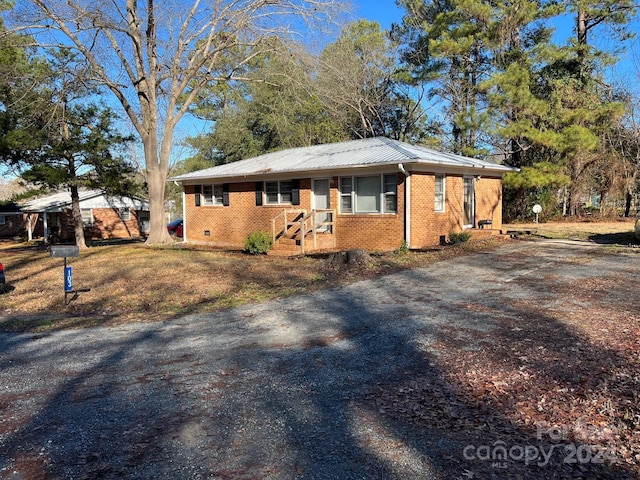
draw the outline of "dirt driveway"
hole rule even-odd
[[[637,478],[638,399],[632,374],[638,371],[640,251],[557,241],[513,242],[501,248],[361,282],[343,288],[165,322],[57,332],[43,335],[0,334],[0,479],[114,478],[199,479],[517,478]]]

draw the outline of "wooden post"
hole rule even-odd
[[[311,223],[312,227],[313,245],[314,250],[317,250],[317,243],[316,214],[316,210],[312,210],[311,217],[312,222]]]
[[[276,228],[275,224],[276,220],[276,217],[275,217],[271,219],[272,229],[272,245],[275,245],[276,243]]]
[[[331,212],[332,228],[331,233],[332,231],[333,243],[333,248],[335,249],[337,245],[335,223],[335,211],[332,210]]]
[[[284,221],[282,235],[284,237],[286,237],[288,229],[288,218],[287,211],[285,208],[283,211]]]

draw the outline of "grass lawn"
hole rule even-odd
[[[634,236],[634,227],[635,219],[631,218],[625,219],[621,219],[605,221],[593,221],[589,219],[579,222],[565,222],[561,221],[535,224],[536,223],[523,223],[504,225],[503,228],[510,230],[529,231],[533,234],[541,237],[553,239],[566,239],[586,241],[592,241],[597,243],[626,245],[637,243]]]
[[[0,296],[0,331],[38,331],[73,327],[145,321],[160,321],[191,313],[205,313],[233,306],[332,287],[374,275],[388,273],[398,269],[421,265],[482,249],[493,248],[501,242],[490,240],[436,248],[423,252],[410,252],[404,255],[391,253],[370,256],[370,265],[363,267],[330,266],[324,257],[285,258],[266,256],[253,256],[240,253],[181,246],[147,247],[143,243],[94,247],[80,253],[80,257],[67,259],[73,270],[73,289],[91,289],[81,293],[64,306],[63,258],[51,258],[45,247],[36,247],[7,242],[0,243],[0,261],[4,266],[10,291]]]
[[[64,305],[63,260],[51,257],[46,249],[13,242],[0,242],[0,263],[4,264],[8,284],[12,290],[0,296],[0,331],[38,331],[73,327],[145,321],[160,321],[191,313],[205,313],[233,306],[332,287],[372,276],[423,265],[482,249],[494,248],[501,244],[501,240],[491,239],[403,254],[390,253],[371,255],[369,266],[353,268],[329,266],[324,257],[281,258],[174,245],[162,247],[148,247],[141,243],[94,247],[82,252],[79,258],[68,259],[73,269],[73,289],[89,289]],[[567,238],[626,245],[633,242],[633,219],[624,221],[601,223],[595,222],[527,224],[505,226],[514,230],[529,230],[535,235],[550,238]]]

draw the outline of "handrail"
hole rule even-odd
[[[317,236],[319,227],[330,227],[329,231],[335,234],[335,210],[329,209],[314,209],[309,212],[302,209],[285,209],[272,219],[272,238],[274,245],[279,238],[285,237],[293,226],[299,226],[298,234],[300,235],[300,243],[301,253],[304,254],[306,249],[305,238],[311,233],[313,241],[313,250],[317,249]],[[317,214],[330,214],[331,221],[317,222]],[[276,223],[282,217],[283,226],[281,230],[276,229]],[[288,219],[288,214],[295,213],[297,216],[291,223]],[[333,234],[333,246],[336,247],[336,238]],[[311,224],[309,226],[309,219]]]
[[[272,243],[275,244],[277,239],[287,235],[288,230],[293,226],[297,224],[297,221],[295,220],[291,222],[288,219],[288,215],[292,213],[298,215],[306,215],[306,210],[302,209],[283,209],[281,212],[271,219],[272,229]],[[282,217],[283,226],[281,230],[276,230],[276,222]]]

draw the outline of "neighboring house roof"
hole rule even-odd
[[[171,178],[172,181],[195,181],[208,178],[257,176],[269,174],[292,173],[404,164],[412,164],[481,170],[502,173],[516,169],[506,166],[414,145],[382,137],[290,149],[269,153],[252,158],[181,175]]]
[[[149,210],[149,205],[147,201],[136,197],[122,196],[107,196],[100,190],[87,190],[81,189],[79,193],[81,208],[85,209],[96,208],[124,208],[128,207],[137,210]],[[26,202],[21,205],[22,211],[30,213],[49,212],[60,212],[65,209],[70,208],[71,204],[71,196],[69,191],[65,191],[52,194],[34,199]]]

